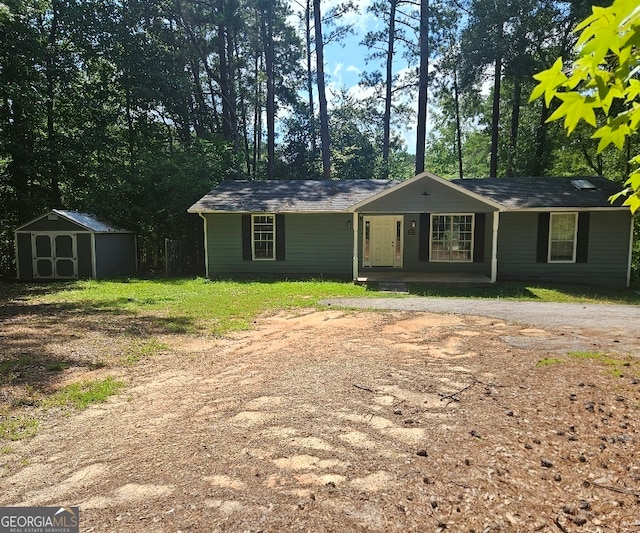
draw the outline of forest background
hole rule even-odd
[[[140,271],[145,274],[162,273],[165,238],[184,242],[184,274],[197,274],[202,267],[202,221],[185,210],[222,179],[405,179],[424,169],[444,177],[603,175],[624,184],[638,139],[630,137],[623,152],[612,149],[597,154],[598,141],[586,127],[567,138],[561,124],[545,122],[552,112],[540,100],[527,103],[535,82],[532,75],[551,66],[558,56],[571,61],[577,35],[571,30],[591,12],[592,0],[373,0],[365,4],[319,0],[78,0],[1,0],[0,11],[0,276],[15,276],[13,229],[52,208],[73,209],[93,213],[114,225],[138,232]],[[356,88],[334,84],[325,69],[327,53],[360,58],[366,63]],[[374,21],[353,45],[358,13]],[[407,145],[407,129],[416,124],[415,146]]]

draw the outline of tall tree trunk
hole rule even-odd
[[[550,109],[545,105],[541,105],[540,118],[535,137],[535,159],[532,168],[532,174],[535,176],[541,176],[546,169],[549,151],[547,143],[547,139],[548,125],[547,120],[550,115]]]
[[[500,114],[500,94],[502,70],[502,58],[500,53],[495,61],[494,77],[492,118],[491,133],[490,164],[489,177],[497,177],[498,159],[499,124]]]
[[[61,194],[59,182],[59,174],[60,170],[58,162],[59,155],[59,151],[56,145],[55,116],[54,118],[56,72],[54,64],[55,62],[58,21],[58,2],[53,0],[51,6],[51,23],[46,54],[46,86],[47,96],[46,101],[47,123],[47,145],[48,149],[47,160],[47,169],[49,181],[49,202],[51,208],[59,207],[61,200]]]
[[[330,138],[329,133],[328,112],[326,96],[324,72],[324,63],[323,42],[321,20],[320,0],[313,0],[315,32],[316,59],[317,65],[317,77],[319,108],[322,161],[323,169],[323,180],[331,180],[331,175]]]
[[[238,62],[235,54],[236,26],[234,19],[238,9],[238,5],[236,0],[227,0],[225,15],[226,34],[225,53],[227,67],[228,98],[231,139],[236,153],[240,152],[240,142],[238,124],[238,106],[237,97],[236,66]]]
[[[427,117],[428,79],[429,53],[429,0],[421,0],[420,5],[420,35],[419,39],[420,57],[419,77],[418,100],[417,132],[416,151],[416,160],[415,173],[418,174],[425,170],[426,133]]]
[[[261,59],[262,61],[262,55],[256,55],[254,72],[256,81],[254,89],[254,117],[253,128],[254,134],[252,166],[252,178],[256,178],[258,162],[261,156],[262,144],[261,146],[262,134],[262,83],[261,85],[259,74],[262,68]]]
[[[194,83],[193,86],[193,97],[195,101],[194,117],[193,124],[196,136],[196,137],[201,138],[205,137],[204,119],[206,115],[207,106],[206,104],[199,77],[199,63],[194,60],[190,60],[190,67]],[[188,135],[185,131],[183,136]]]
[[[221,19],[219,23],[217,37],[217,44],[219,60],[219,79],[222,101],[222,132],[224,139],[233,142],[235,141],[235,133],[233,125],[233,110],[230,82],[231,78],[230,67],[228,57],[227,43],[226,34],[228,29],[226,26],[226,7],[225,0],[218,0],[218,10]]]
[[[271,180],[275,179],[275,99],[274,76],[274,58],[273,35],[273,3],[267,0],[263,9],[262,18],[262,35],[264,46],[267,96],[266,97],[267,144],[267,179]]]
[[[507,176],[515,176],[515,165],[517,149],[519,128],[520,112],[522,87],[520,78],[516,77],[514,80],[514,91],[512,107],[511,121],[509,150],[507,168]]]
[[[393,89],[392,85],[393,81],[393,66],[395,35],[395,24],[397,0],[389,0],[390,4],[389,24],[388,35],[386,63],[385,105],[383,119],[383,178],[388,180],[389,174],[390,133],[391,108]]]
[[[305,18],[306,57],[307,77],[307,87],[309,107],[309,119],[310,137],[311,159],[314,164],[317,157],[317,138],[315,112],[314,104],[313,83],[312,48],[311,21],[313,15],[311,0],[306,0],[304,16]]]
[[[457,156],[458,160],[459,178],[463,180],[463,167],[461,131],[461,124],[459,104],[459,92],[457,74],[457,64],[453,69],[454,79],[454,95],[455,111],[456,133]]]

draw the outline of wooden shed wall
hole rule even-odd
[[[135,274],[137,269],[136,258],[137,252],[135,235],[128,233],[95,233],[96,275],[97,278],[117,277]]]

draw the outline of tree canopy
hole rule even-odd
[[[580,34],[576,44],[577,56],[566,69],[562,56],[551,67],[533,76],[539,82],[531,94],[531,101],[544,96],[545,106],[550,107],[556,98],[560,103],[547,121],[563,120],[567,134],[572,135],[582,120],[595,130],[591,137],[598,140],[597,153],[602,153],[609,145],[614,145],[621,151],[630,151],[630,137],[638,132],[640,125],[640,7],[635,0],[616,0],[608,7],[594,6],[592,14],[581,22],[574,30]],[[624,202],[635,213],[640,207],[640,153],[628,159],[633,167],[625,183],[626,187],[620,194],[612,197],[612,201],[623,195],[627,196]]]

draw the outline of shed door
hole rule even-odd
[[[42,233],[38,234],[32,234],[32,245],[33,267],[34,278],[63,279],[75,279],[78,277],[77,262],[77,246],[76,235],[72,233]]]

